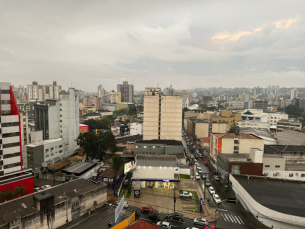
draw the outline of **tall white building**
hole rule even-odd
[[[297,98],[298,94],[298,90],[295,88],[296,89],[292,89],[291,92],[290,100],[291,100],[295,98]]]
[[[61,91],[61,86],[57,85],[57,82],[55,81],[54,80],[52,85],[38,85],[38,82],[34,81],[31,85],[27,85],[28,102],[29,101],[40,101],[48,99],[59,99],[59,94]]]
[[[239,99],[242,101],[249,101],[249,94],[245,93],[241,93],[243,94],[239,94]]]
[[[144,95],[144,112],[143,135],[143,140],[163,139],[168,140],[176,140],[181,141],[182,121],[182,98],[179,96],[170,96],[162,95],[160,88],[146,88]]]

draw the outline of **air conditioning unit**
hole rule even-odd
[[[152,95],[152,92],[149,92],[149,95]]]

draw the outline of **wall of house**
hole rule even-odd
[[[229,173],[231,173],[232,165],[240,165],[240,174],[247,175],[254,175],[261,176],[263,173],[263,163],[251,163],[233,162],[229,162]]]
[[[263,158],[263,166],[264,170],[283,171],[285,171],[285,158]]]
[[[264,140],[262,139],[240,139],[239,142],[239,152],[242,153],[250,153],[251,148],[257,148],[263,151],[264,151]]]
[[[209,135],[209,127],[210,127],[209,123],[196,123],[195,126],[195,134],[197,138],[199,138],[208,137]]]

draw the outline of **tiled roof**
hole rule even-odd
[[[141,219],[139,219],[139,220],[130,225],[131,226],[125,227],[128,229],[159,229],[161,228],[157,226],[145,221]]]

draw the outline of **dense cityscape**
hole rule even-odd
[[[150,1],[30,1],[11,0],[0,3],[0,229],[111,229],[298,229],[305,228],[305,132],[304,17],[305,1],[292,0],[288,3],[283,1]]]

